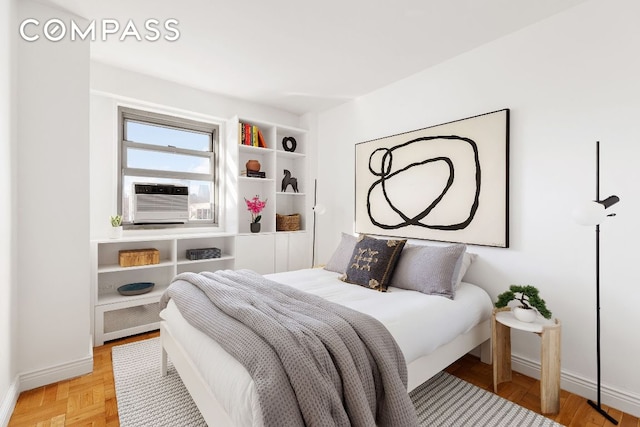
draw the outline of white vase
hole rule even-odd
[[[121,226],[114,227],[112,226],[110,230],[110,234],[109,237],[113,239],[118,239],[122,237],[123,229],[123,227]]]
[[[527,309],[520,307],[514,307],[512,311],[515,317],[520,321],[529,323],[534,321],[537,317],[537,311],[534,309]]]

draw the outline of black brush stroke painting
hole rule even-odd
[[[505,109],[438,125],[356,144],[356,183],[355,229],[357,233],[373,234],[500,247],[508,247],[508,200],[509,110]]]

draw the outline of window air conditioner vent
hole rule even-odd
[[[153,184],[146,184],[134,183],[134,212],[133,219],[134,223],[173,223],[178,222],[183,223],[189,220],[188,187],[184,186]]]

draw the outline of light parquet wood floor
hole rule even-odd
[[[9,427],[35,426],[39,427],[70,426],[104,426],[115,427],[119,425],[111,356],[111,347],[158,336],[158,331],[111,342],[94,349],[94,368],[91,374],[42,387],[21,393],[9,423]],[[547,416],[568,427],[595,427],[612,425],[590,407],[584,398],[562,391],[561,396],[561,409],[558,415]],[[513,381],[500,386],[498,394],[505,398],[534,411],[540,412],[539,381],[514,372]],[[490,365],[485,365],[473,356],[466,356],[448,367],[447,372],[487,390],[492,391],[492,371]],[[609,413],[619,420],[621,427],[640,427],[640,421],[635,417],[613,409],[608,409]]]
[[[560,412],[554,415],[546,414],[544,415],[567,427],[592,427],[615,426],[591,408],[583,397],[562,390],[560,396]],[[512,382],[500,384],[498,390],[498,395],[533,411],[541,414],[540,399],[540,381],[513,371]],[[492,366],[482,363],[477,357],[467,355],[448,367],[446,371],[483,389],[493,392],[492,373]],[[640,427],[640,420],[636,417],[603,405],[609,414],[619,421],[619,427]]]
[[[33,426],[42,427],[77,426],[101,426],[118,427],[119,423],[112,365],[111,349],[115,346],[159,336],[159,332],[152,332],[110,342],[102,346],[94,348],[94,364],[92,373],[76,378],[64,381],[27,391],[21,393],[9,423],[11,427]]]

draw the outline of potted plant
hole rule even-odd
[[[506,307],[510,301],[515,300],[519,302],[519,306],[513,308],[513,312],[515,317],[519,320],[527,322],[532,322],[536,317],[538,313],[547,319],[551,319],[552,313],[547,308],[544,300],[540,298],[538,288],[528,285],[523,286],[517,285],[511,285],[508,291],[498,295],[495,307],[499,308]]]
[[[122,224],[122,216],[120,215],[116,215],[114,216],[110,216],[110,222],[112,227],[111,230],[110,237],[113,238],[118,238],[122,237],[122,233],[123,229]]]
[[[250,228],[251,232],[255,233],[259,232],[261,227],[260,222],[262,216],[260,214],[266,205],[267,200],[262,201],[257,194],[256,196],[249,200],[245,199],[246,205],[251,214],[251,219]]]

